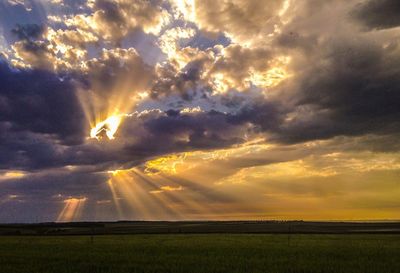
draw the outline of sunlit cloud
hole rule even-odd
[[[183,190],[183,187],[181,186],[174,187],[172,186],[163,186],[158,190],[153,190],[149,192],[151,193],[155,193],[155,194],[164,192],[173,191],[179,191]]]
[[[176,63],[179,69],[181,69],[190,61],[180,49],[181,49],[179,45],[182,41],[187,40],[195,35],[195,30],[191,28],[186,28],[176,27],[178,28],[168,29],[159,39],[159,44],[160,48],[167,57],[172,63]]]
[[[92,32],[98,36],[106,38],[107,40],[118,41],[137,28],[141,28],[145,32],[157,35],[166,24],[170,21],[170,17],[169,13],[158,6],[146,1],[139,1],[134,4],[126,0],[115,0],[109,2],[109,5],[102,5],[102,3],[98,1],[91,1],[88,6],[93,9],[93,14],[79,14],[71,18],[66,21],[67,26],[75,27]],[[110,11],[112,8],[115,12]]]
[[[262,71],[255,71],[250,68],[250,74],[249,81],[253,84],[262,88],[269,88],[277,86],[281,82],[289,77],[290,75],[285,67],[290,61],[290,57],[279,57],[271,62],[271,66],[268,70]]]
[[[172,173],[176,173],[177,171],[177,167],[179,164],[183,164],[186,156],[186,152],[182,154],[176,155],[172,155],[161,157],[151,160],[147,161],[145,164],[145,173],[150,174],[156,173],[159,172]]]
[[[0,172],[0,181],[5,180],[20,179],[26,176],[27,174],[26,172],[17,170],[7,170],[9,171]]]
[[[195,21],[195,15],[196,17],[195,8],[195,0],[174,0],[172,1],[171,1],[175,9],[175,17],[184,19],[192,22]]]

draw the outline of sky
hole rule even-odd
[[[400,220],[400,4],[397,0],[222,0],[0,0],[0,223],[138,220]]]

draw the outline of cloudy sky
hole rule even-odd
[[[0,222],[23,222],[105,220],[270,219],[351,220],[400,219],[400,2],[396,0],[223,0],[0,0]]]

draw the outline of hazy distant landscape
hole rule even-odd
[[[272,233],[314,234],[354,234],[358,233],[381,234],[400,234],[400,222],[318,222],[296,221],[121,221],[119,222],[92,222],[58,223],[20,224],[0,224],[0,235],[98,235],[121,234],[164,234],[171,233],[175,234],[184,233]]]

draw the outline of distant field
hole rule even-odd
[[[268,272],[274,273],[287,272],[315,272],[348,273],[357,272],[364,273],[373,272],[380,273],[391,272],[396,273],[400,272],[400,235],[392,235],[354,234],[340,235],[248,234],[170,234],[154,235],[113,235],[89,236],[0,236],[0,272],[9,273],[53,273],[138,272]]]
[[[285,233],[310,234],[353,234],[357,233],[380,234],[400,234],[400,222],[319,222],[297,221],[175,221],[122,221],[118,222],[92,222],[58,223],[20,224],[0,224],[0,235],[93,235],[141,234],[196,233],[266,233],[276,233],[280,234]]]

